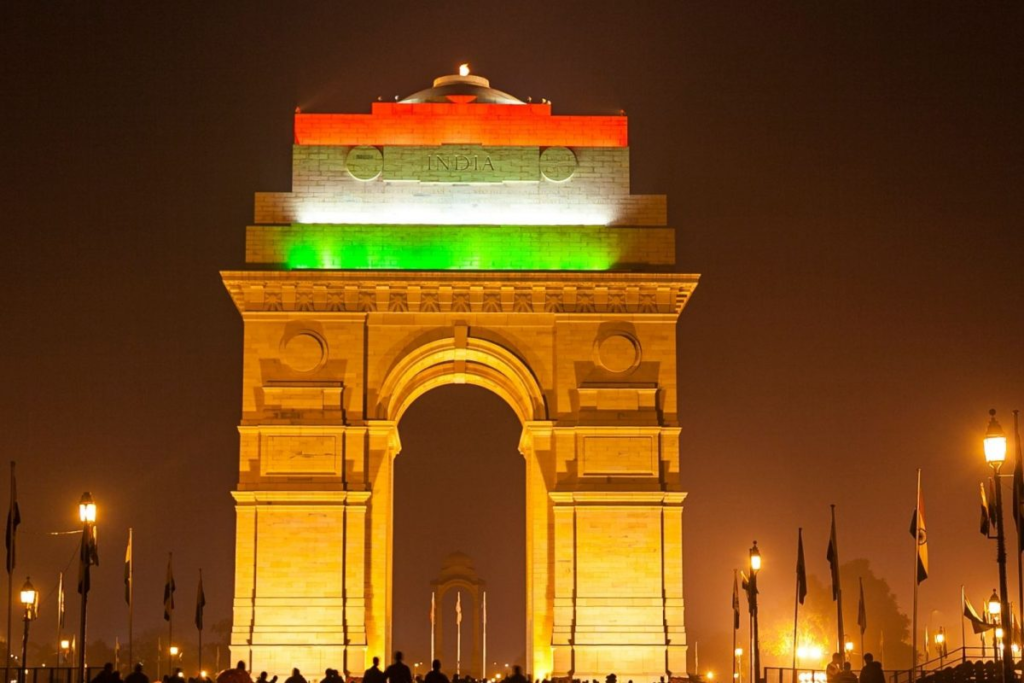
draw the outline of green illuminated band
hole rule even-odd
[[[340,269],[605,271],[625,268],[640,263],[650,266],[671,265],[674,259],[674,234],[670,228],[605,226],[417,225],[349,225],[293,224],[273,226],[250,226],[248,237],[249,260],[254,263],[283,264],[289,269]]]

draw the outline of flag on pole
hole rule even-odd
[[[63,629],[65,626],[65,597],[63,579],[63,572],[60,572],[59,577],[57,601],[58,613],[58,625],[59,629]]]
[[[738,630],[740,627],[740,613],[739,590],[737,570],[734,570],[734,582],[732,599],[733,621],[733,630]]]
[[[975,634],[983,633],[995,627],[997,625],[989,623],[978,614],[966,595],[962,586],[961,594],[964,617],[971,623],[972,629]]]
[[[202,578],[202,570],[200,569],[197,592],[195,618],[195,623],[196,627],[199,631],[203,631],[203,613],[206,602]]]
[[[432,630],[435,625],[435,608],[436,610],[435,599],[436,593],[432,592],[431,596],[430,615],[430,621],[432,628]]]
[[[750,579],[746,576],[744,572],[740,571],[741,587],[746,594],[748,599],[748,613],[753,615],[753,605],[755,592],[758,592]]]
[[[910,534],[917,540],[917,583],[919,584],[928,578],[928,553],[923,496],[919,470],[918,475],[918,491],[916,507],[911,521]]]
[[[831,574],[833,602],[838,599],[840,591],[840,575],[838,545],[834,513],[831,524],[830,538],[827,550],[826,558],[830,564]]]
[[[17,501],[16,481],[15,470],[15,462],[11,461],[11,475],[10,498],[9,510],[7,520],[5,541],[6,549],[6,566],[8,574],[12,573],[16,564],[16,540],[17,528],[21,522],[20,510]]]
[[[867,627],[867,619],[865,599],[864,594],[863,581],[862,577],[859,577],[859,584],[860,591],[858,609],[858,623],[862,637]]]
[[[989,536],[992,524],[991,510],[988,501],[985,483],[979,483],[980,491],[981,510],[979,531],[982,535]]]
[[[166,580],[164,590],[164,620],[170,621],[175,607],[174,600],[174,593],[176,589],[173,573],[172,564],[172,553],[169,554]]]
[[[128,606],[132,606],[132,583],[133,579],[132,534],[131,529],[129,529],[128,541],[126,549],[124,568],[125,601]]]
[[[798,553],[796,569],[797,577],[797,592],[799,603],[803,605],[807,594],[807,578],[803,544],[802,541],[802,528],[798,532]]]
[[[87,594],[91,587],[91,566],[99,564],[98,554],[97,533],[95,525],[91,524],[86,524],[82,536],[80,547],[80,558],[79,569],[78,592],[83,595]]]
[[[930,644],[929,631],[927,626],[925,626],[924,631],[924,658],[926,662],[930,656]]]

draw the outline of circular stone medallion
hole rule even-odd
[[[640,350],[638,342],[630,336],[623,334],[612,334],[597,343],[597,359],[600,365],[610,372],[615,373],[622,373],[632,370],[640,363]]]
[[[577,166],[577,159],[573,151],[565,147],[549,147],[540,154],[540,170],[545,179],[554,182],[563,182],[569,180],[575,173]]]
[[[283,342],[281,352],[281,360],[289,367],[298,372],[310,372],[319,368],[325,359],[325,345],[319,337],[310,333],[299,333],[289,338]]]
[[[374,180],[381,174],[383,166],[383,159],[381,151],[377,148],[372,146],[356,146],[349,151],[345,161],[347,170],[355,179],[365,181]]]

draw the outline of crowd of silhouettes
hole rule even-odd
[[[434,659],[426,676],[414,676],[406,664],[401,652],[396,651],[391,666],[382,671],[380,667],[380,657],[374,657],[372,666],[363,673],[361,683],[487,683],[468,676],[456,674],[450,679],[441,670],[441,659]],[[873,662],[869,653],[864,658],[865,663],[858,682],[856,676],[849,674],[850,666],[848,662],[844,668],[840,659],[839,668],[828,674],[828,683],[885,683],[881,665]],[[240,661],[236,667],[221,672],[215,680],[201,676],[188,678],[186,683],[278,683],[278,677],[269,678],[265,670],[254,679],[247,670],[245,661]],[[135,665],[132,672],[123,679],[112,663],[107,663],[89,683],[151,683],[150,677],[146,676],[140,663]],[[336,669],[325,669],[324,678],[308,680],[298,669],[292,669],[292,675],[285,679],[285,683],[346,683],[347,677]],[[531,679],[517,664],[501,683],[553,683],[547,679]],[[179,668],[163,677],[163,683],[184,683],[185,677]],[[603,683],[617,683],[617,677],[613,674],[607,674]],[[599,683],[596,679],[592,681],[572,678],[572,683]],[[877,667],[877,678],[871,668],[871,675],[864,676],[870,667]],[[833,665],[829,665],[828,673],[833,671]],[[666,683],[664,675],[659,683]]]

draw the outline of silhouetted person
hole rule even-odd
[[[286,679],[285,683],[307,683],[306,679],[302,676],[300,670],[297,668],[293,668],[291,676],[287,679]]]
[[[150,683],[150,678],[143,673],[143,665],[140,663],[136,663],[133,668],[133,671],[124,679],[124,683]]]
[[[837,677],[837,683],[857,683],[858,680],[856,674],[853,673],[851,662],[845,662],[843,665],[843,669]]]
[[[438,659],[434,659],[431,666],[432,666],[431,671],[427,673],[424,679],[424,683],[449,683],[449,679],[441,670],[441,661]]]
[[[408,666],[404,664],[402,651],[396,651],[394,657],[394,662],[385,670],[384,675],[389,683],[412,683],[412,677],[411,672]]]
[[[104,665],[101,671],[92,679],[92,683],[113,683],[114,678],[113,673],[113,664],[107,661]]]
[[[836,683],[839,675],[843,669],[843,663],[841,654],[837,652],[832,655],[831,661],[827,666],[825,671],[827,683]]]
[[[256,683],[276,683],[279,677],[276,675],[271,679],[268,680],[268,674],[266,671],[262,671],[257,679]]]
[[[385,674],[380,668],[380,658],[375,656],[372,660],[372,666],[364,672],[363,683],[384,683],[385,679]]]
[[[523,674],[520,666],[518,665],[513,666],[513,674],[505,679],[510,683],[528,683],[527,679]]]
[[[885,676],[880,662],[875,661],[871,653],[864,654],[864,663],[860,675],[860,683],[885,683]]]

